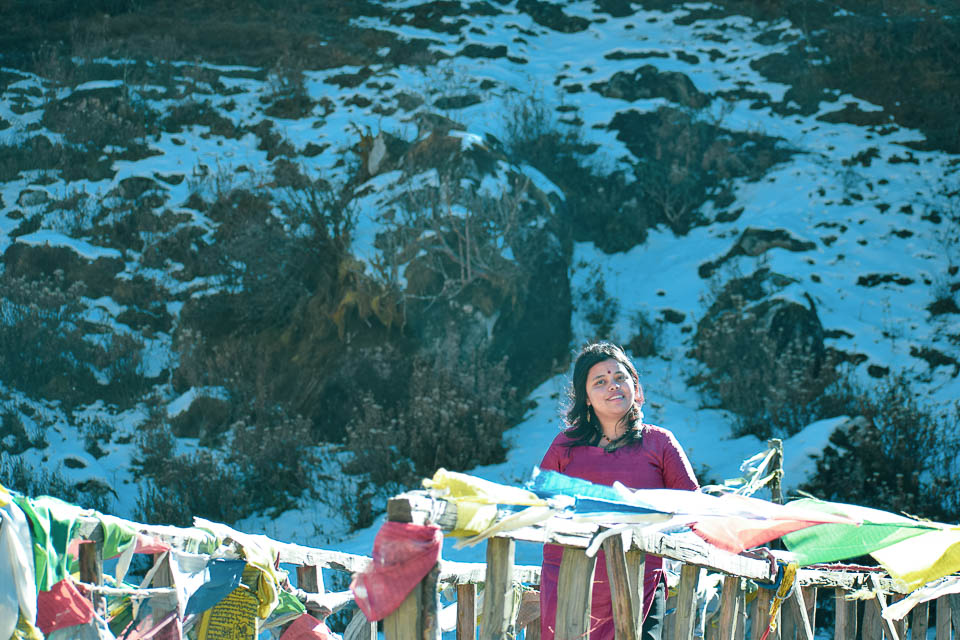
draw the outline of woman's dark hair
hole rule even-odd
[[[620,421],[627,426],[624,435],[605,446],[609,452],[631,442],[640,442],[642,438],[642,428],[640,408],[644,401],[643,391],[638,374],[633,364],[620,347],[611,343],[599,342],[585,346],[576,359],[571,384],[568,390],[568,406],[565,417],[567,428],[565,434],[572,439],[566,446],[596,446],[602,436],[602,430],[592,410],[588,407],[586,387],[588,373],[592,367],[598,363],[611,359],[623,365],[630,375],[635,387],[635,402]]]

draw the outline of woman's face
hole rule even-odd
[[[615,359],[609,359],[598,363],[591,367],[588,373],[586,383],[587,405],[592,406],[599,420],[603,423],[610,421],[618,421],[631,407],[634,403],[636,398],[636,392],[633,379],[626,367]]]

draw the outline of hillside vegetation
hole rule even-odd
[[[683,380],[702,394],[704,407],[727,411],[733,435],[788,437],[815,420],[841,415],[858,417],[835,435],[804,488],[824,497],[956,521],[960,508],[949,478],[958,471],[957,408],[941,401],[960,371],[957,307],[960,212],[960,8],[955,3],[839,1],[677,3],[507,1],[417,2],[98,0],[94,2],[0,0],[6,30],[0,35],[0,172],[3,224],[0,347],[0,482],[31,494],[48,492],[98,509],[119,509],[135,494],[132,516],[148,521],[188,524],[194,515],[232,523],[254,512],[277,514],[308,498],[328,503],[353,527],[369,526],[387,496],[441,467],[464,470],[504,459],[503,432],[523,419],[529,392],[566,368],[576,339],[616,339],[636,356],[690,363]],[[829,255],[836,272],[858,268],[853,258],[878,219],[895,229],[881,241],[926,261],[918,274],[862,268],[856,287],[925,301],[912,327],[882,326],[883,337],[909,344],[906,369],[824,320],[815,287],[831,275],[786,273],[770,255]],[[704,284],[703,315],[668,309],[625,317],[601,273],[575,259],[583,242],[611,255],[640,248],[653,236],[727,238],[725,254],[696,256],[696,278]],[[810,208],[847,207],[849,218],[823,216],[803,238],[776,222],[780,203],[765,211],[743,194],[770,182],[808,150],[787,142],[788,130],[744,125],[738,108],[843,130],[843,125],[867,131],[876,144],[822,168],[836,188],[808,195]],[[636,36],[636,48],[597,49],[617,70],[601,77],[590,66],[538,70],[534,44],[619,27]],[[927,188],[903,200],[867,171],[883,163],[921,174]],[[687,51],[644,46],[644,24],[696,32],[699,41]],[[787,89],[780,95],[745,80],[706,90],[702,67],[716,64]],[[128,469],[122,481],[107,481],[96,471],[102,460]],[[61,454],[50,444],[77,438],[84,453]],[[487,107],[496,112],[497,136],[479,120]],[[587,121],[596,103],[606,120]]]

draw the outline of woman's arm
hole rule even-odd
[[[664,429],[664,440],[661,454],[663,479],[665,488],[688,490],[694,491],[698,489],[699,485],[691,465],[684,450],[671,432]]]

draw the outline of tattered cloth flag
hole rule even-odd
[[[438,562],[441,555],[443,537],[441,529],[434,525],[422,525],[387,521],[380,527],[375,539],[372,554],[372,561],[367,569],[354,575],[350,588],[358,606],[369,621],[379,621],[398,608],[404,599]]]
[[[308,614],[303,614],[294,621],[284,632],[280,637],[280,640],[333,640],[337,636],[332,635],[325,623],[320,621]]]
[[[82,595],[76,587],[71,578],[66,578],[52,586],[50,590],[39,592],[37,596],[37,625],[44,635],[48,635],[58,629],[84,624],[92,621],[94,610],[91,601]]]

